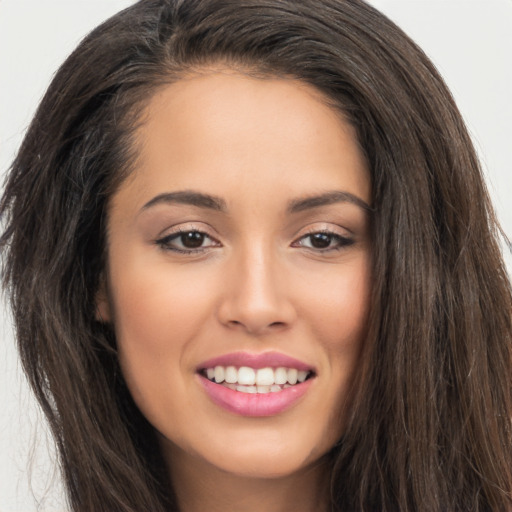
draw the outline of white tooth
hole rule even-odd
[[[257,385],[257,389],[258,393],[269,393],[270,391],[270,387],[272,386],[266,385]]]
[[[232,390],[236,390],[236,384],[230,383],[225,383],[224,386]]]
[[[283,386],[283,390],[284,389],[291,387],[292,387],[292,385],[287,383],[288,384],[284,384]]]
[[[288,378],[286,368],[280,367],[275,370],[275,384],[281,385],[286,383]]]
[[[257,389],[256,386],[250,386],[238,385],[237,387],[236,385],[236,390],[240,392],[252,394],[256,394],[257,393]]]
[[[297,383],[298,375],[298,370],[293,368],[287,370],[287,380],[289,384],[293,385]]]
[[[216,383],[220,383],[224,381],[225,374],[224,367],[220,366],[216,366],[214,370],[214,375],[215,381]]]
[[[238,379],[237,379],[239,384],[244,385],[252,386],[255,384],[256,380],[256,375],[254,369],[247,367],[240,367],[238,371]]]
[[[271,386],[270,387],[270,392],[280,392],[282,389],[280,385],[275,384]]]
[[[298,372],[298,378],[297,376],[298,382],[302,382],[301,383],[305,381],[308,374],[308,372],[306,371],[301,370],[299,371]]]
[[[214,368],[207,368],[206,372],[208,380],[213,380],[214,378],[215,373]]]
[[[271,367],[262,368],[257,370],[256,375],[256,385],[268,386],[274,384],[274,371]]]
[[[236,383],[238,378],[238,374],[237,369],[233,366],[228,366],[225,370],[225,381],[229,383]]]

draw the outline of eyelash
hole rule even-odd
[[[195,229],[180,229],[180,230],[159,239],[154,242],[164,250],[176,252],[182,254],[194,254],[203,252],[210,247],[216,247],[220,246],[220,242],[219,242],[205,232]],[[171,245],[173,241],[177,240],[181,238],[182,246],[183,244],[183,236],[192,234],[199,235],[204,239],[210,239],[215,243],[207,247],[189,248],[179,248]]]
[[[320,248],[316,247],[305,247],[305,248],[315,252],[326,253],[326,252],[339,251],[354,244],[354,239],[346,237],[329,230],[314,230],[300,237],[296,242],[293,242],[292,247],[303,246],[299,243],[304,240],[309,238],[311,242],[313,236],[318,235],[322,235],[330,238],[329,245],[333,240],[337,244],[333,247]]]
[[[195,254],[203,252],[212,247],[219,247],[221,243],[202,231],[194,229],[183,229],[161,238],[154,242],[164,250],[170,251],[182,254]],[[292,247],[303,247],[313,252],[324,253],[342,250],[347,247],[354,244],[354,240],[350,238],[342,236],[329,230],[314,230],[302,236],[296,241],[292,243]],[[324,248],[314,247],[306,247],[300,243],[308,238],[311,242],[314,235],[323,235],[330,238],[329,245],[335,240],[337,246]],[[173,242],[180,239],[183,246],[183,236],[192,234],[202,236],[201,246],[197,248],[179,248],[172,245]],[[210,239],[213,243],[207,246],[202,246],[205,239]]]

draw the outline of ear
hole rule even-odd
[[[100,277],[100,281],[98,289],[96,293],[95,299],[96,307],[95,313],[95,317],[97,321],[103,323],[107,323],[111,322],[111,308],[107,290],[106,277],[104,273]]]

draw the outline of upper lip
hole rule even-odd
[[[276,368],[280,367],[293,368],[300,370],[315,372],[315,369],[310,365],[304,362],[282,353],[274,351],[265,352],[257,354],[239,351],[218,356],[201,363],[197,368],[198,371],[217,366],[233,366],[237,367],[246,366],[256,369],[268,367]]]

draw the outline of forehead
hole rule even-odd
[[[275,191],[284,189],[292,195],[302,195],[305,188],[312,192],[342,188],[370,203],[370,182],[365,160],[359,148],[353,128],[319,91],[297,80],[276,78],[257,78],[231,70],[215,70],[192,75],[161,88],[149,101],[136,135],[139,155],[135,172],[122,189],[131,188],[133,193],[141,197],[140,201],[165,191],[188,189],[203,190],[216,196],[235,195],[245,189],[266,194],[270,183]]]

